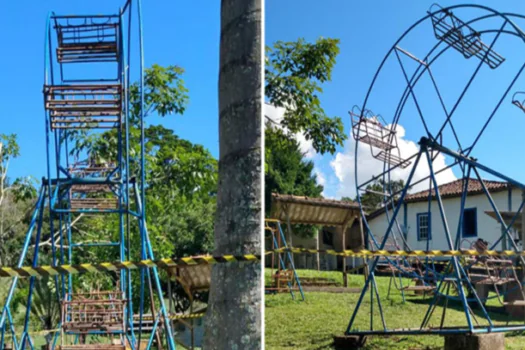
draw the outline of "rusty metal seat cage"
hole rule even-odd
[[[439,4],[433,4],[430,8],[428,12],[431,18],[435,36],[438,39],[449,45],[459,52],[463,54],[464,57],[468,59],[474,56],[480,59],[492,69],[496,68],[506,60],[504,58],[488,46],[481,40],[481,35],[476,30],[453,14],[452,10],[443,9]]]
[[[362,112],[358,106],[354,106],[350,114],[352,126],[352,133],[354,140],[370,145],[370,150],[373,157],[385,163],[403,168],[407,167],[412,163],[408,160],[406,160],[401,157],[397,139],[395,126],[388,126],[382,116],[369,110],[363,110]],[[377,152],[373,149],[378,149],[381,151]]]
[[[126,300],[123,292],[108,291],[104,292],[81,293],[75,294],[66,293],[65,299],[62,303],[61,323],[64,331],[70,333],[88,333],[98,331],[103,331],[106,333],[123,333],[125,330],[125,310]]]
[[[54,16],[54,28],[57,34],[57,40],[58,44],[56,50],[58,62],[63,63],[82,63],[105,62],[117,62],[119,55],[119,27],[120,25],[118,16],[106,15],[108,16],[91,16],[86,16],[64,17]]]
[[[122,121],[122,86],[117,84],[98,83],[100,84],[50,85],[44,85],[45,108],[49,111],[50,119],[50,127],[53,129],[102,129],[119,128]]]

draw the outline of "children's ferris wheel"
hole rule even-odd
[[[46,257],[52,265],[80,264],[78,252],[96,248],[99,254],[121,261],[155,258],[147,230],[145,210],[144,86],[144,66],[141,4],[140,0],[127,0],[115,15],[58,15],[52,12],[48,16],[45,34],[45,53],[44,96],[47,169],[19,261],[19,267],[30,262],[34,268]],[[153,268],[133,274],[124,270],[113,273],[111,287],[105,290],[81,290],[78,275],[62,275],[53,279],[61,314],[51,344],[52,348],[58,346],[63,349],[126,349],[175,348],[172,324],[164,300],[158,271]],[[19,278],[14,278],[0,317],[0,348],[3,349],[9,336],[16,350],[34,347],[33,337],[30,332],[31,310],[34,297],[35,277],[31,277],[29,281],[25,320],[22,331],[15,329],[11,307],[13,296],[20,284]],[[95,234],[95,239],[88,239],[72,229],[73,223],[81,218],[94,216],[106,222],[113,222],[117,232]],[[72,156],[73,140],[99,136],[103,131],[108,145],[104,157],[89,151]],[[138,126],[131,123],[130,79],[138,81],[139,102],[135,112],[139,121]],[[45,211],[49,211],[50,249],[42,247],[44,216]],[[139,145],[134,145],[130,135],[132,128],[138,128]],[[130,150],[134,146],[139,146],[140,152],[132,156]]]
[[[522,251],[511,234],[514,223],[521,215],[524,204],[520,197],[521,204],[507,222],[503,217],[505,209],[498,207],[482,174],[509,184],[513,188],[525,191],[525,184],[495,169],[497,153],[479,147],[484,143],[493,149],[510,140],[504,138],[496,125],[523,129],[524,98],[522,73],[525,67],[525,62],[519,53],[525,41],[525,34],[519,26],[525,22],[525,16],[499,12],[481,5],[457,5],[445,8],[433,4],[425,16],[408,28],[394,44],[383,59],[361,106],[357,106],[350,112],[355,143],[355,169],[357,197],[360,202],[363,194],[371,189],[366,187],[377,180],[382,186],[382,207],[387,223],[379,229],[367,221],[366,210],[361,204],[361,212],[370,249],[384,250],[393,245],[395,250],[434,249],[431,242],[444,242],[445,250],[460,250],[465,237],[463,221],[470,188],[476,183],[489,205],[492,215],[502,227],[501,236],[493,242],[476,241],[470,248],[482,253],[487,250],[501,248],[518,252]],[[498,323],[490,317],[485,305],[489,299],[496,299],[506,308],[525,306],[525,295],[523,291],[523,275],[516,271],[525,267],[523,258],[481,257],[477,255],[466,259],[454,257],[420,257],[416,261],[405,258],[377,257],[370,261],[366,283],[351,317],[346,333],[350,335],[388,334],[440,334],[502,332],[525,329],[523,322],[511,324]],[[375,276],[378,266],[383,263],[403,277],[418,281],[419,289],[432,294],[427,312],[418,319],[402,320],[398,329],[389,326]],[[427,203],[423,205],[428,227],[439,227],[443,235],[426,239],[425,246],[412,247],[407,238],[407,226],[403,219],[407,197],[413,188],[426,190]],[[445,208],[439,185],[439,175],[453,170],[459,175],[461,197],[456,212],[460,219],[452,227],[451,212]],[[459,303],[465,315],[464,324],[447,323],[446,311],[435,312],[438,306],[446,310],[451,303]],[[365,181],[359,178],[361,167],[369,163],[370,155],[383,167],[381,173]],[[400,178],[405,180],[402,189],[395,189],[391,182]],[[363,325],[359,313],[368,315],[368,321]],[[514,147],[505,150],[512,153],[518,149],[514,139]],[[493,293],[481,293],[483,284]],[[416,143],[404,139],[405,135],[420,141]],[[380,107],[382,116],[378,114],[376,103]],[[474,307],[482,311],[474,314]]]

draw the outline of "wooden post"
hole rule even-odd
[[[521,211],[521,250],[525,250],[525,209],[524,207]],[[525,201],[525,191],[522,191],[521,194],[522,199],[524,199]]]
[[[290,219],[288,206],[286,206],[285,213],[287,221],[287,229],[289,237],[288,236],[287,244],[289,248],[292,248],[293,246],[293,241],[292,239],[293,231],[292,231]],[[291,252],[290,255],[292,260],[295,266],[295,261],[294,259],[293,252]]]
[[[319,251],[320,247],[320,239],[321,229],[320,231],[318,227],[317,230],[317,236],[316,243],[317,255],[316,253],[317,261],[317,271],[320,271],[320,255]]]
[[[345,251],[346,249],[346,231],[348,224],[348,220],[347,220],[342,227],[342,251]],[[343,258],[342,266],[343,264],[342,269],[343,275],[344,287],[347,287],[348,285],[347,277],[346,272],[346,258],[343,254],[342,260]]]

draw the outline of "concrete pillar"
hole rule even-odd
[[[445,344],[444,349],[447,350],[504,350],[505,346],[504,333],[489,333],[487,334],[473,334],[471,335],[463,334],[445,335]]]

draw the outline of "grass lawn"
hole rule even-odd
[[[332,349],[332,335],[343,335],[360,294],[346,294],[305,292],[305,301],[292,300],[290,294],[266,295],[265,306],[265,340],[267,349]],[[407,294],[407,301],[403,305],[400,293],[394,289],[392,300],[386,300],[389,277],[377,277],[377,281],[387,326],[388,328],[419,327],[430,301],[430,297],[416,296]],[[388,337],[369,337],[367,343],[366,349],[443,349],[444,339],[439,336],[390,336]],[[466,320],[460,304],[450,302],[447,311],[445,325],[466,326]],[[369,329],[370,298],[368,293],[358,314],[355,326],[362,329]],[[507,349],[525,349],[525,335],[515,334],[506,334],[506,345]],[[338,272],[322,272],[298,270],[299,276],[320,277],[330,277],[342,283],[342,274]],[[364,286],[364,277],[360,275],[352,275],[349,279],[349,287]],[[509,318],[501,313],[491,313],[492,320],[498,324],[505,324]],[[381,329],[382,325],[375,299],[374,304],[374,329]],[[442,308],[437,308],[430,322],[431,326],[439,326]],[[499,305],[494,299],[489,305]],[[266,278],[270,278],[270,272],[266,270]],[[481,315],[481,311],[475,310],[476,315]],[[510,321],[515,324],[520,322]]]

